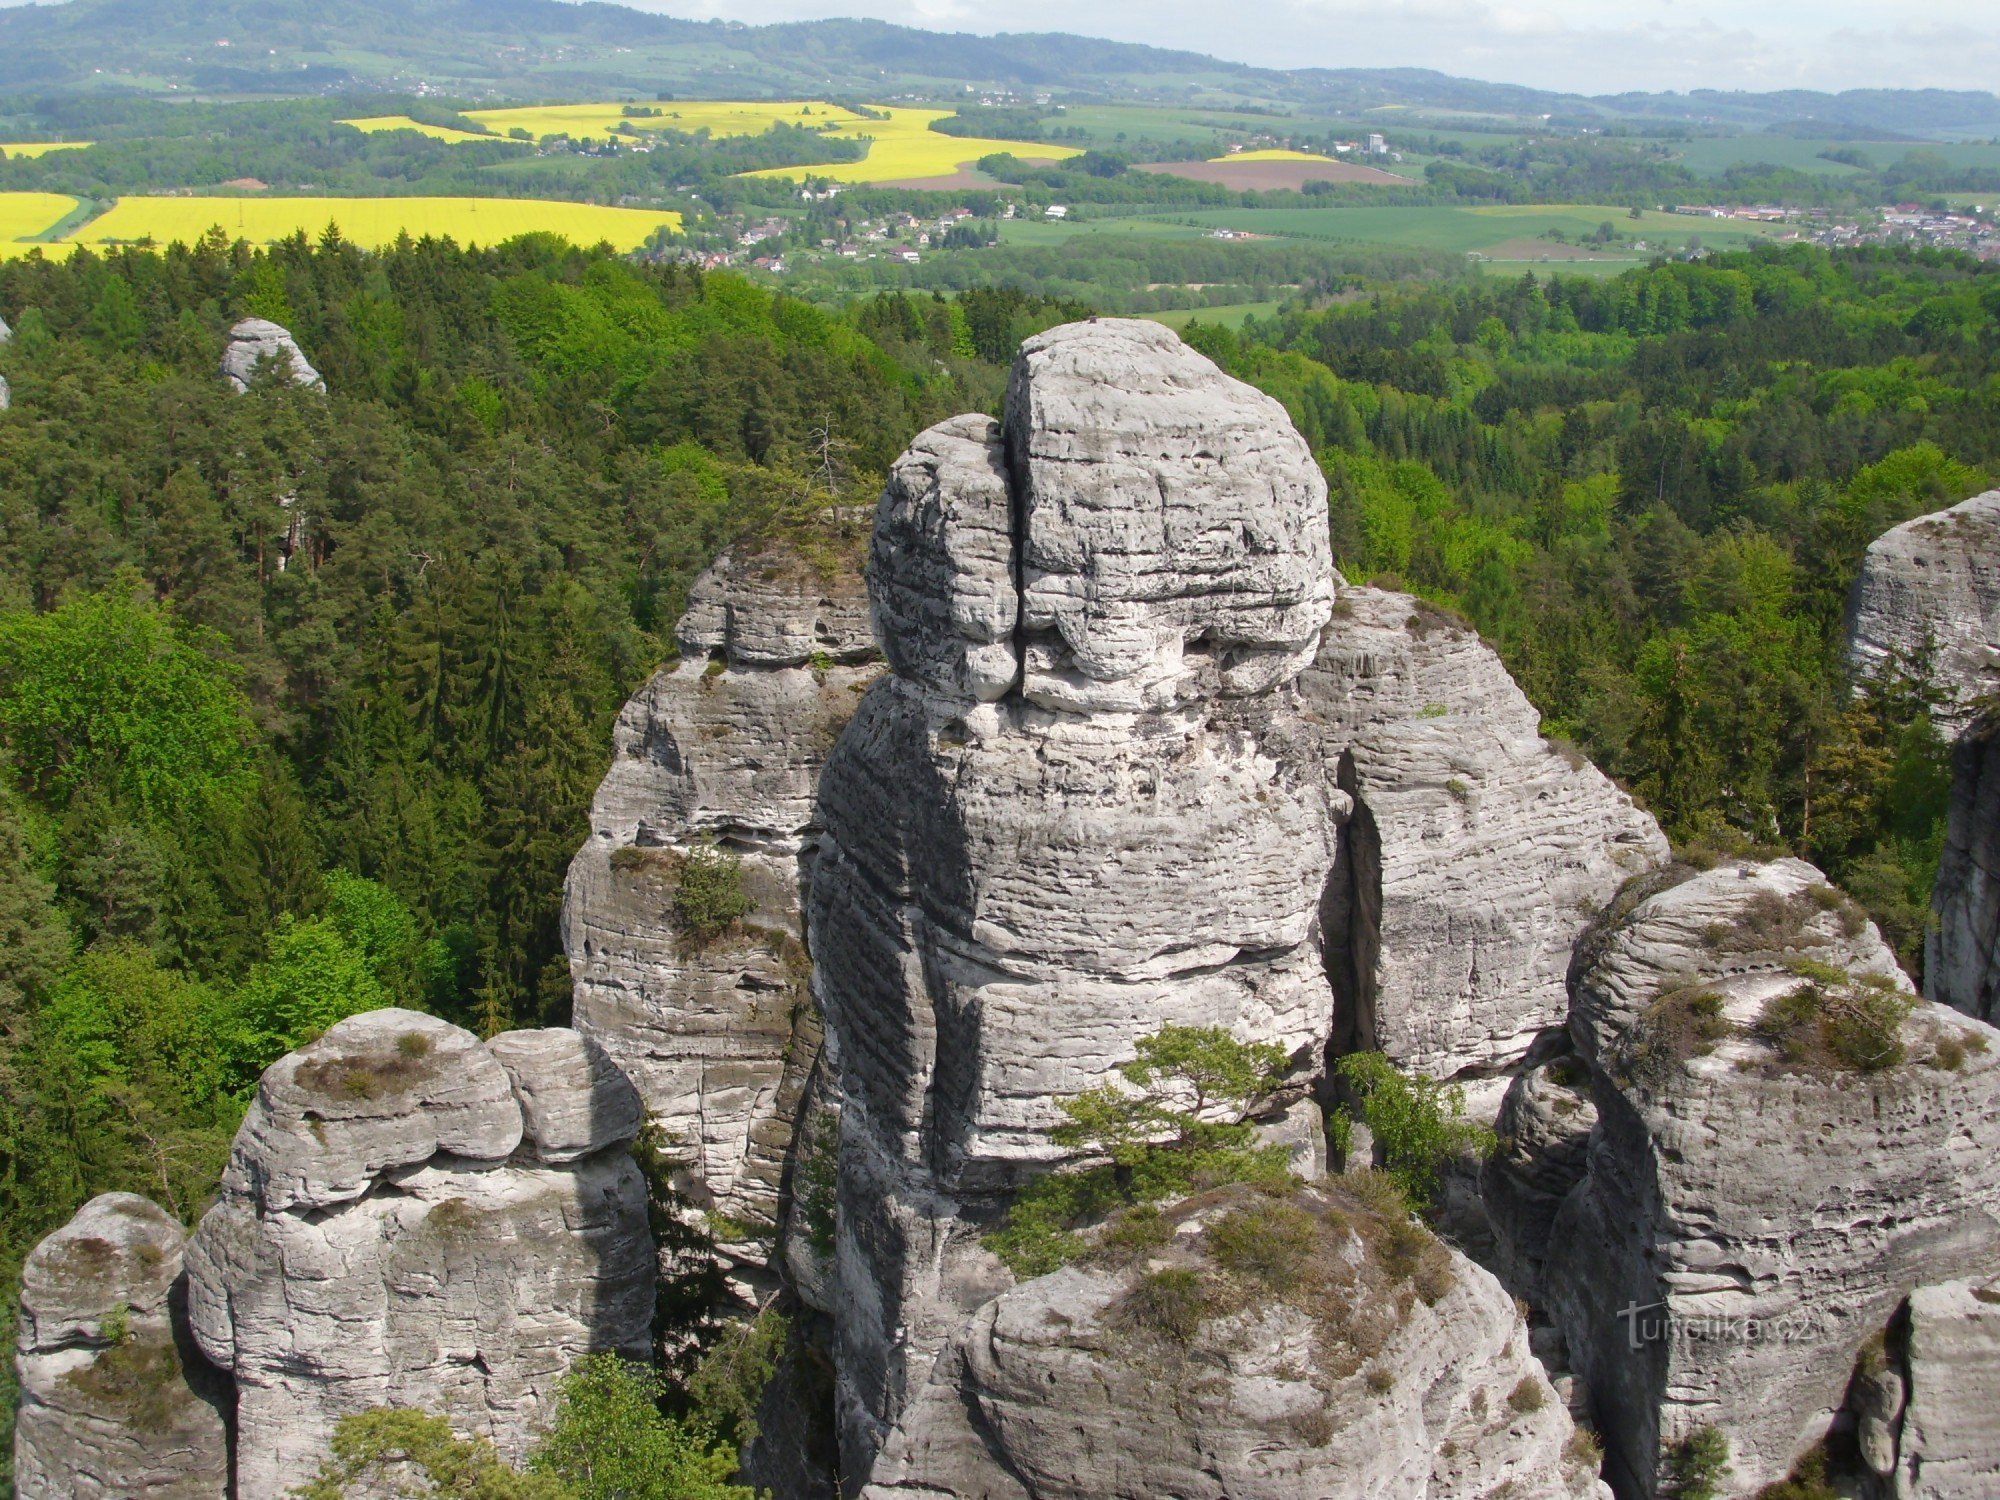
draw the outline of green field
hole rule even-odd
[[[1694,218],[1650,211],[1635,220],[1622,208],[1592,205],[1509,205],[1496,207],[1395,207],[1349,206],[1303,209],[1227,209],[1130,219],[1095,219],[1076,224],[1028,224],[1003,226],[1003,238],[1024,244],[1057,243],[1084,233],[1201,234],[1219,226],[1263,236],[1366,245],[1394,246],[1462,254],[1501,252],[1502,263],[1533,263],[1548,257],[1566,269],[1580,269],[1592,262],[1576,260],[1577,249],[1539,240],[1546,230],[1559,229],[1572,240],[1584,238],[1608,220],[1622,242],[1609,247],[1595,263],[1628,267],[1662,251],[1682,249],[1692,236],[1710,248],[1735,248],[1770,236],[1762,226]]]
[[[1718,176],[1733,165],[1766,163],[1819,175],[1854,176],[1860,168],[1819,158],[1822,151],[1843,150],[1860,152],[1879,168],[1889,166],[1911,151],[1933,152],[1955,167],[2000,167],[2000,146],[1980,142],[1948,143],[1921,141],[1874,142],[1849,140],[1803,139],[1761,134],[1665,142],[1684,166],[1703,176]]]
[[[1234,304],[1195,309],[1180,309],[1141,314],[1143,318],[1163,324],[1178,331],[1184,329],[1193,320],[1234,328],[1238,327],[1249,317],[1267,318],[1275,314],[1281,303],[1274,301]]]

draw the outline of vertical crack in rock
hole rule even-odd
[[[1942,852],[1931,901],[1932,921],[1926,933],[1924,977],[1926,997],[1988,1022],[2000,1021],[2000,718],[1987,715],[1965,731],[1953,749],[1951,791]]]
[[[1380,834],[1371,811],[1360,796],[1351,754],[1343,753],[1338,762],[1335,784],[1352,799],[1352,812],[1340,832],[1337,856],[1322,906],[1326,969],[1335,996],[1329,1061],[1354,1052],[1379,1050],[1376,1004],[1382,928],[1382,858]]]

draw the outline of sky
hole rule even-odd
[[[1636,90],[1933,87],[1989,91],[2000,88],[2000,9],[1990,0],[1873,0],[1479,0],[1004,0],[714,0],[625,0],[644,8],[699,19],[718,17],[750,23],[858,15],[946,31],[1063,31],[1193,50],[1269,67],[1425,67],[1456,75],[1589,94]]]

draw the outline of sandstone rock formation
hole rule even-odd
[[[237,392],[245,392],[260,362],[267,359],[279,361],[287,379],[301,386],[324,387],[320,375],[308,361],[287,329],[267,319],[251,317],[243,319],[232,326],[219,371]]]
[[[1783,859],[1771,864],[1726,863],[1698,874],[1684,866],[1636,882],[1578,948],[1569,1032],[1589,1073],[1596,1116],[1583,1179],[1565,1198],[1543,1245],[1543,1288],[1596,1406],[1614,1481],[1634,1496],[1656,1495],[1662,1448],[1712,1424],[1730,1441],[1733,1494],[1783,1477],[1795,1459],[1827,1434],[1867,1342],[1884,1327],[1910,1287],[1990,1268],[2000,1230],[2000,1051],[1991,1028],[1917,999],[1873,926],[1808,864]],[[1514,1117],[1530,1114],[1531,1074],[1515,1083]]]
[[[1927,998],[1991,1023],[2000,1021],[2000,718],[1987,717],[1973,724],[1960,737],[1953,750],[1953,780],[1942,854],[1932,896],[1933,921],[1926,934],[1924,979]]]
[[[846,1471],[861,1475],[948,1336],[1009,1278],[975,1238],[1011,1183],[1064,1155],[1049,1139],[1058,1099],[1094,1085],[1131,1057],[1134,1040],[1168,1022],[1221,1026],[1295,1052],[1304,1077],[1317,1070],[1332,1005],[1314,925],[1345,799],[1327,785],[1303,722],[1279,691],[1308,661],[1333,603],[1322,481],[1278,404],[1228,378],[1157,325],[1109,321],[1058,328],[1023,345],[1003,427],[960,417],[917,440],[882,497],[869,582],[893,675],[871,689],[825,766],[819,797],[824,834],[809,905],[815,982],[841,1094],[837,1288],[841,1420]]]
[[[1469,628],[1406,594],[1346,588],[1314,662],[1300,679],[1300,695],[1320,720],[1326,754],[1356,809],[1343,834],[1341,868],[1324,916],[1330,970],[1338,998],[1336,1050],[1380,1050],[1403,1066],[1472,1085],[1475,1112],[1490,1116],[1504,1082],[1480,1105],[1476,1079],[1500,1076],[1524,1057],[1539,1031],[1562,1025],[1567,1011],[1565,976],[1574,939],[1626,879],[1667,859],[1667,843],[1654,821],[1576,751],[1541,738],[1538,715],[1494,653]]]
[[[38,1244],[23,1264],[17,1365],[21,1388],[13,1461],[15,1494],[22,1500],[114,1500],[141,1494],[169,1500],[220,1500],[227,1490],[226,1382],[199,1359],[186,1340],[182,1267],[186,1233],[171,1216],[142,1196],[111,1192],[92,1199],[64,1226]]]
[[[1849,603],[1848,662],[1857,679],[1874,675],[1892,660],[1911,671],[1930,653],[1933,680],[1947,700],[1935,717],[1949,735],[1965,727],[1979,699],[2000,689],[2000,490],[1993,490],[1891,529],[1869,545]]]
[[[190,1322],[205,1354],[237,1379],[237,1485],[242,1500],[270,1500],[312,1475],[339,1416],[379,1405],[411,1406],[445,1413],[459,1430],[489,1438],[504,1454],[518,1458],[548,1415],[555,1385],[578,1355],[607,1348],[642,1357],[648,1350],[655,1269],[643,1181],[625,1149],[640,1114],[628,1083],[584,1038],[565,1032],[511,1034],[490,1050],[469,1033],[428,1015],[390,1008],[349,1018],[267,1069],[233,1147],[219,1200],[200,1223],[188,1252]]]
[[[887,1441],[864,1500],[995,1500],[1001,1496],[1059,1500],[1227,1495],[1233,1500],[1383,1500],[1388,1497],[1596,1496],[1600,1491],[1591,1454],[1572,1444],[1573,1428],[1534,1357],[1515,1307],[1491,1275],[1411,1226],[1381,1217],[1340,1187],[1302,1189],[1282,1204],[1244,1188],[1191,1201],[1164,1216],[1159,1251],[1130,1266],[1070,1267],[1012,1288],[980,1308],[947,1350]],[[1262,1243],[1281,1242],[1284,1258],[1261,1264]]]
[[[1902,1375],[1909,1393],[1896,1430],[1897,1500],[1985,1500],[2000,1491],[2000,1427],[1994,1416],[2000,1409],[2000,1287],[1989,1273],[1916,1290],[1909,1299]]]
[[[681,662],[658,673],[629,701],[614,727],[613,761],[592,803],[592,835],[572,861],[565,892],[565,939],[574,981],[573,1025],[604,1046],[639,1087],[648,1111],[687,1165],[676,1185],[713,1217],[742,1274],[761,1292],[799,1100],[819,1048],[819,1021],[806,996],[801,897],[817,846],[814,794],[821,762],[879,670],[853,541],[834,527],[797,542],[779,538],[730,550],[696,581],[678,631]],[[727,932],[691,935],[676,919],[673,906],[683,859],[712,842],[734,860],[755,908]]]

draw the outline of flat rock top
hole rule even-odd
[[[325,1206],[363,1196],[378,1175],[391,1168],[424,1162],[440,1151],[477,1160],[504,1161],[521,1141],[523,1118],[506,1071],[475,1035],[436,1017],[395,1007],[349,1017],[268,1068],[233,1145],[223,1187],[260,1196],[266,1211]]]
[[[231,340],[238,342],[292,342],[292,336],[289,330],[273,321],[255,317],[249,317],[238,321],[230,330]]]
[[[20,1347],[25,1351],[100,1338],[103,1320],[120,1308],[142,1316],[164,1312],[170,1287],[180,1272],[186,1232],[172,1216],[146,1198],[128,1193],[107,1193],[90,1200],[61,1228],[40,1241],[22,1267]]]

